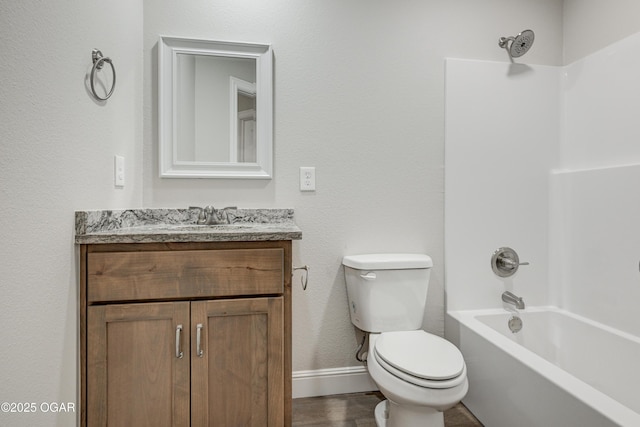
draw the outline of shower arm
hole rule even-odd
[[[499,40],[499,47],[509,50],[507,44],[510,40],[511,42],[515,41],[515,37],[513,36],[509,36],[511,37],[500,37]]]

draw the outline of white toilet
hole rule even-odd
[[[378,427],[393,427],[444,426],[443,411],[457,404],[467,394],[468,384],[464,360],[459,350],[449,341],[421,330],[432,263],[430,256],[419,254],[369,254],[365,255],[344,256],[343,260],[352,323],[361,330],[369,333],[369,344],[367,358],[367,367],[372,378],[387,399],[376,406],[375,417]]]

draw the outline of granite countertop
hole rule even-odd
[[[293,209],[241,209],[233,210],[228,213],[230,224],[214,225],[196,225],[198,211],[193,209],[132,209],[127,210],[78,211],[75,214],[75,244],[133,243],[176,242],[251,241],[296,240],[302,239],[302,233],[293,220]]]

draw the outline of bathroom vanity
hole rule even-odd
[[[301,231],[293,224],[293,210],[237,210],[230,224],[214,226],[196,226],[190,210],[88,211],[76,213],[76,241],[80,249],[80,340],[81,418],[83,426],[132,425],[177,426],[287,426],[291,424],[291,240],[301,239]]]

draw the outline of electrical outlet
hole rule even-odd
[[[117,187],[124,187],[125,183],[125,164],[124,157],[116,155],[114,158],[114,185]]]
[[[315,191],[315,167],[300,167],[300,191]]]

